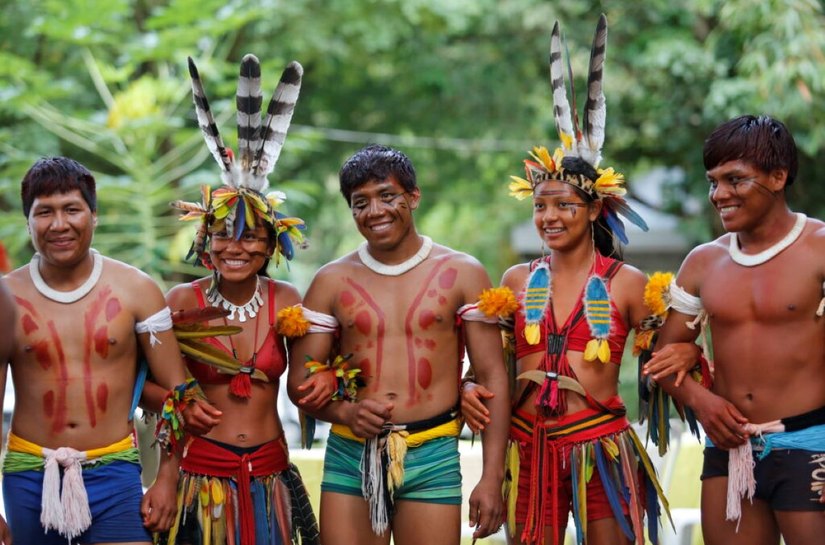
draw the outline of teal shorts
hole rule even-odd
[[[442,437],[428,441],[420,446],[408,448],[404,463],[405,469],[404,484],[394,493],[394,501],[403,500],[452,505],[460,505],[462,501],[460,463],[458,449],[458,439],[454,437]],[[327,443],[321,491],[341,493],[356,496],[362,496],[360,463],[364,447],[363,443],[330,433]]]

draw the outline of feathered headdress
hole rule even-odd
[[[211,112],[197,68],[191,56],[188,61],[197,118],[208,148],[220,167],[223,186],[213,191],[209,186],[202,186],[202,203],[175,201],[171,205],[186,212],[180,220],[201,220],[198,232],[186,259],[193,256],[208,265],[206,247],[210,232],[224,231],[239,239],[246,226],[254,226],[257,217],[271,225],[276,235],[276,266],[280,255],[290,260],[294,255],[293,239],[298,245],[303,244],[304,223],[301,219],[287,216],[277,210],[286,197],[283,192],[264,193],[268,187],[267,177],[273,170],[280,154],[300,90],[303,68],[297,61],[290,62],[282,73],[280,81],[269,103],[265,118],[261,118],[262,95],[260,62],[254,55],[248,54],[242,59],[236,99],[238,132],[238,152],[237,157],[224,145]]]
[[[587,98],[584,109],[582,129],[580,128],[572,72],[568,53],[566,70],[570,81],[570,101],[565,83],[562,49],[567,49],[556,21],[552,30],[549,60],[555,124],[562,145],[551,155],[546,147],[533,147],[530,159],[525,160],[526,179],[511,175],[510,191],[511,195],[521,200],[531,196],[539,183],[550,180],[565,182],[575,186],[593,198],[603,202],[603,213],[609,227],[624,244],[628,243],[623,224],[616,214],[620,214],[644,230],[648,229],[644,220],[632,210],[624,198],[626,192],[623,175],[612,168],[599,169],[605,133],[606,103],[603,88],[603,73],[607,36],[607,18],[602,14],[599,19],[592,45],[587,85]]]

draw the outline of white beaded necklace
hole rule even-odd
[[[729,253],[734,262],[747,267],[751,267],[763,264],[774,257],[794,243],[798,238],[802,232],[805,226],[807,217],[802,213],[796,213],[797,218],[793,227],[784,237],[775,244],[768,248],[756,254],[744,254],[740,249],[737,234],[732,232],[729,247]]]
[[[251,318],[255,318],[259,309],[263,303],[259,279],[257,279],[255,290],[249,301],[242,305],[237,305],[224,298],[218,289],[213,290],[207,294],[207,299],[211,306],[221,307],[230,311],[227,319],[234,320],[237,313],[239,323],[244,323],[247,319],[247,315]]]
[[[52,288],[45,282],[39,270],[39,266],[41,257],[39,253],[35,253],[32,257],[29,266],[29,272],[33,283],[38,292],[45,297],[56,302],[64,304],[71,304],[85,297],[96,285],[99,280],[102,273],[103,259],[100,253],[94,249],[90,249],[93,259],[93,267],[90,275],[83,284],[71,291],[59,291]]]
[[[415,267],[426,259],[429,255],[433,244],[432,239],[426,236],[422,236],[423,241],[422,245],[418,251],[408,259],[401,263],[393,265],[387,265],[377,260],[370,255],[367,249],[367,243],[365,242],[360,245],[358,249],[358,255],[364,265],[376,273],[386,276],[398,276],[407,272]]]

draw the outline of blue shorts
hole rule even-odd
[[[151,536],[143,526],[140,509],[143,492],[140,479],[140,465],[131,462],[117,461],[108,464],[83,469],[83,478],[88,496],[92,519],[92,525],[72,542],[83,544],[114,542],[151,542]],[[40,522],[43,472],[33,470],[3,474],[2,484],[7,520],[15,545],[67,545],[68,539],[53,530],[46,533]]]
[[[453,505],[461,505],[461,476],[457,437],[441,437],[430,440],[419,446],[408,448],[404,462],[404,484],[394,493],[394,499]],[[360,462],[364,447],[363,443],[330,432],[327,442],[321,491],[335,492],[362,497]]]

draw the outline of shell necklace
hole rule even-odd
[[[247,315],[251,318],[255,318],[263,302],[260,285],[260,279],[256,277],[256,286],[252,296],[244,305],[237,305],[224,298],[218,289],[213,290],[212,292],[207,294],[207,299],[211,306],[223,308],[230,311],[228,319],[235,319],[236,314],[239,322],[244,323],[247,319]]]
[[[71,304],[85,297],[96,285],[99,280],[102,273],[103,259],[100,253],[94,249],[89,248],[93,258],[93,267],[90,275],[80,286],[73,290],[69,291],[59,291],[52,288],[45,282],[39,270],[39,266],[41,257],[39,253],[35,253],[31,259],[29,266],[29,272],[33,283],[38,292],[45,297],[56,302],[64,304]]]
[[[358,249],[358,255],[364,265],[374,272],[386,276],[398,276],[407,272],[415,267],[422,262],[427,259],[431,251],[433,243],[431,238],[422,235],[423,242],[419,250],[408,259],[401,263],[390,265],[385,264],[377,260],[370,255],[367,249],[367,243],[365,242],[360,245]]]
[[[729,253],[733,261],[743,266],[750,267],[760,265],[768,261],[793,244],[798,238],[802,232],[805,226],[807,217],[802,213],[796,213],[797,218],[795,223],[791,230],[780,240],[770,247],[756,254],[744,254],[739,247],[738,238],[736,233],[731,233],[729,248]]]

